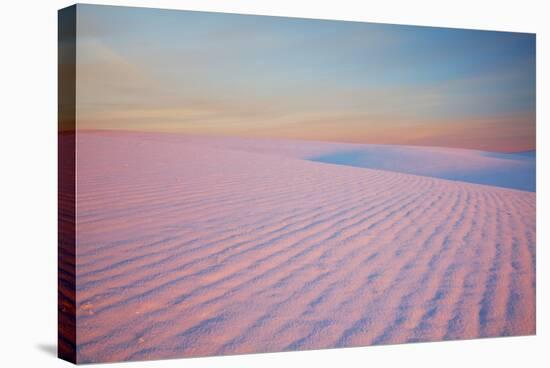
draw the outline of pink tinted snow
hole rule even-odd
[[[535,193],[401,173],[313,162],[304,159],[350,148],[343,143],[249,140],[234,138],[187,137],[171,134],[95,132],[79,132],[77,142],[77,331],[79,363],[308,349],[527,334],[535,333]]]

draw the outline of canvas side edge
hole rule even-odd
[[[76,128],[75,123],[76,113],[76,4],[58,11],[58,16],[58,358],[77,364],[76,353],[76,259],[76,200],[75,196],[76,186]]]

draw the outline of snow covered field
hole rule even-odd
[[[79,132],[77,143],[77,333],[79,362],[134,360],[322,348],[528,334],[535,334],[535,217],[534,154],[511,155],[442,148],[358,145],[322,142],[198,137],[169,134],[109,132]]]

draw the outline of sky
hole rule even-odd
[[[530,34],[261,16],[89,5],[77,5],[77,126],[79,130],[123,130],[316,140],[361,143],[423,145],[470,148],[490,151],[515,152],[535,149],[535,34]]]

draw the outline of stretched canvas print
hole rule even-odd
[[[59,11],[59,356],[76,364],[331,348],[535,334],[535,156],[535,34],[107,6],[78,5]]]

